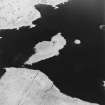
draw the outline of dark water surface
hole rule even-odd
[[[36,21],[32,22],[38,25],[34,28],[29,30],[29,27],[25,27],[21,28],[22,29],[18,31],[16,30],[9,30],[1,31],[0,33],[3,38],[0,42],[0,66],[1,68],[14,66],[15,67],[21,67],[28,58],[30,56],[34,53],[33,46],[40,41],[46,40],[50,40],[51,37],[55,35],[59,32],[61,32],[64,37],[66,38],[67,42],[67,46],[63,49],[58,57],[54,57],[45,61],[40,62],[32,65],[32,66],[25,65],[25,67],[36,69],[39,69],[50,77],[54,82],[61,90],[63,92],[71,96],[80,98],[87,101],[99,103],[105,105],[105,92],[103,87],[101,86],[103,85],[102,81],[105,81],[104,59],[105,58],[104,45],[104,31],[99,29],[99,25],[104,23],[104,14],[103,8],[104,10],[104,4],[102,0],[74,0],[71,2],[69,2],[64,5],[59,5],[60,8],[55,10],[53,7],[45,5],[37,5],[36,7],[41,13],[42,17]],[[80,39],[82,43],[79,45],[74,44],[73,42],[76,38]]]

